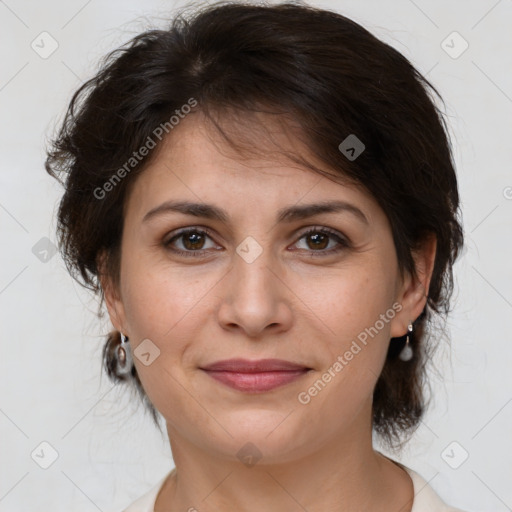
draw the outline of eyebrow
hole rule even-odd
[[[325,213],[336,213],[345,211],[350,213],[365,224],[369,225],[369,221],[362,211],[354,205],[345,201],[336,200],[304,205],[286,207],[278,210],[276,218],[277,222],[291,222],[308,218],[317,215]],[[196,203],[185,201],[174,201],[170,200],[163,203],[147,212],[144,216],[142,222],[144,223],[155,217],[171,212],[176,212],[197,217],[219,221],[225,223],[229,223],[230,217],[226,211],[212,204],[200,203]]]

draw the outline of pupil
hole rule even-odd
[[[324,249],[326,246],[325,242],[328,238],[325,234],[319,233],[311,235],[310,234],[310,239],[315,240],[314,247]]]
[[[194,249],[201,248],[194,245],[198,243],[200,244],[203,240],[203,235],[200,234],[196,232],[195,233],[191,233],[185,236],[185,246],[189,249]]]

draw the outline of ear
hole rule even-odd
[[[120,295],[120,291],[107,272],[107,264],[106,266],[107,257],[106,252],[103,251],[98,255],[97,262],[98,275],[105,299],[105,302],[111,322],[116,330],[122,333],[126,333],[126,327],[127,327],[124,307]]]
[[[397,292],[396,301],[403,307],[393,320],[391,327],[391,337],[399,337],[406,334],[408,324],[416,320],[423,310],[426,305],[430,283],[434,266],[437,244],[437,240],[435,234],[431,234],[426,237],[421,245],[417,250],[413,251],[413,257],[415,264],[416,276],[407,273],[400,285]]]

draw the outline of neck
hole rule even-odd
[[[164,484],[155,504],[155,512],[181,510],[190,510],[234,512],[242,510],[251,511],[269,511],[296,510],[344,512],[364,510],[368,512],[410,512],[414,495],[412,482],[408,474],[400,467],[374,450],[371,441],[371,432],[357,431],[358,425],[342,439],[338,436],[334,436],[312,451],[301,456],[290,454],[287,460],[270,460],[265,456],[253,465],[241,463],[235,456],[231,458],[213,451],[203,449],[174,430],[168,424],[167,428],[176,467]]]

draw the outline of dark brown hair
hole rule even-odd
[[[390,447],[400,445],[400,439],[413,432],[425,410],[425,363],[430,359],[433,343],[427,337],[434,318],[447,315],[453,288],[452,268],[463,242],[456,177],[446,122],[435,101],[443,98],[404,56],[353,21],[337,13],[297,3],[265,5],[242,2],[221,2],[179,13],[165,30],[148,29],[105,57],[98,73],[75,92],[59,131],[47,153],[46,170],[66,187],[58,210],[58,233],[61,252],[71,274],[83,285],[101,296],[100,309],[104,299],[99,277],[98,255],[105,252],[107,274],[118,286],[123,209],[130,186],[156,154],[154,150],[116,181],[102,198],[97,197],[106,184],[147,141],[164,122],[170,132],[170,118],[193,98],[198,108],[235,147],[220,125],[227,119],[239,127],[245,114],[260,112],[279,114],[298,122],[308,148],[334,173],[306,164],[315,171],[331,178],[336,175],[364,187],[378,202],[390,221],[400,270],[415,273],[413,253],[430,233],[437,238],[437,251],[426,307],[414,324],[415,329],[410,341],[415,355],[408,363],[397,358],[406,338],[391,340],[385,366],[375,387],[373,401],[373,428]],[[352,133],[366,146],[358,158],[350,159],[338,147]],[[109,362],[113,349],[119,342],[119,332],[109,333],[102,360],[109,375],[115,380],[116,374]],[[144,398],[144,392],[134,368],[131,379]],[[157,424],[154,406],[145,400]]]

